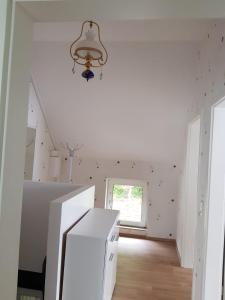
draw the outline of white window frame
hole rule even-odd
[[[120,220],[120,225],[123,226],[146,228],[147,216],[147,193],[148,191],[147,186],[147,182],[143,180],[130,179],[112,178],[107,178],[106,181],[106,189],[105,204],[105,208],[110,209],[112,209],[113,199],[113,193],[112,193],[114,184],[115,185],[123,185],[136,186],[140,186],[143,188],[143,192],[142,211],[141,222],[121,221]]]

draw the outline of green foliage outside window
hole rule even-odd
[[[121,185],[114,185],[113,188],[113,198],[121,199],[121,200],[130,196],[134,199],[142,199],[143,197],[143,188],[139,186],[135,186]],[[131,194],[129,193],[130,191],[131,193]]]
[[[127,196],[126,190],[123,185],[114,185],[113,188],[113,197],[118,198],[126,198]]]
[[[131,193],[133,198],[137,198],[139,199],[141,198],[142,200],[143,196],[143,188],[139,186],[133,186],[132,189]]]

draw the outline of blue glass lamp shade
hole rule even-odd
[[[91,79],[94,78],[94,74],[90,69],[86,69],[86,70],[82,72],[82,77],[86,79],[88,82],[90,78]]]

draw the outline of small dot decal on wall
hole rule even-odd
[[[159,184],[158,182],[158,187],[161,187],[163,183],[163,180],[160,180]]]
[[[159,221],[161,216],[160,215],[159,213],[156,219],[158,221]]]
[[[150,166],[150,172],[152,173],[156,172],[155,171],[153,166]]]

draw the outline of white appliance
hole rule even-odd
[[[116,281],[117,256],[117,252],[119,233],[118,223],[119,211],[100,209],[95,208],[90,210],[69,232],[67,236],[65,261],[64,270],[62,300],[111,300]]]

